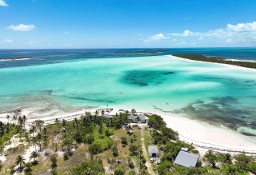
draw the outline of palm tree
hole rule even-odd
[[[24,114],[22,117],[23,121],[24,129],[25,131],[25,125],[27,118]]]
[[[18,157],[16,159],[15,165],[19,165],[19,168],[20,172],[22,169],[22,165],[26,164],[25,163],[25,161],[23,160],[25,160],[22,156],[18,155]]]
[[[64,127],[65,129],[66,124],[66,120],[64,118],[62,121],[62,127]]]
[[[0,138],[4,133],[4,126],[2,122],[0,120]]]
[[[30,156],[30,159],[34,158],[32,159],[34,159],[33,163],[35,164],[36,162],[36,158],[40,156],[39,155],[36,151],[33,151]]]
[[[47,139],[48,137],[47,133],[47,129],[45,126],[43,129],[43,145],[46,150],[46,148],[48,143]]]
[[[76,117],[74,121],[76,126],[77,128],[78,126],[78,119]]]
[[[32,141],[35,148],[36,151],[36,139],[34,135],[35,131],[36,131],[36,127],[33,125],[32,125],[29,131],[29,132],[33,134],[33,140]]]
[[[38,141],[39,145],[39,149],[41,152],[42,146],[42,142],[41,144],[42,140],[42,136],[41,133],[38,133],[36,137],[37,142]]]
[[[34,123],[37,129],[41,132],[41,130],[44,124],[44,121],[40,120],[36,120]]]
[[[16,125],[17,123],[17,116],[13,115],[12,118],[12,119]]]
[[[6,117],[8,121],[9,124],[9,120],[10,116],[8,114]]]

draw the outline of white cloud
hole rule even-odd
[[[171,39],[169,40],[174,41],[173,39],[177,39],[176,41],[180,41],[177,38],[183,39],[186,44],[190,43],[190,45],[196,41],[198,42],[195,44],[207,44],[211,45],[216,43],[226,45],[239,44],[239,46],[245,44],[247,44],[256,45],[256,21],[253,22],[248,23],[228,24],[225,27],[217,29],[209,30],[205,32],[193,32],[189,30],[186,30],[180,33],[160,34],[166,39]],[[157,41],[157,40],[152,37],[156,36],[158,35],[155,35],[151,37],[150,42]]]
[[[20,31],[25,32],[34,30],[36,27],[36,26],[32,24],[28,25],[22,24],[18,24],[20,25],[10,25],[8,28],[8,29],[16,31]]]
[[[198,33],[194,33],[189,30],[186,30],[182,33],[172,33],[167,35],[174,36],[184,36],[182,37],[194,36],[198,35]]]
[[[170,38],[166,36],[162,33],[158,33],[160,34],[156,34],[147,39],[142,40],[145,42],[147,42],[159,41],[163,40],[168,39]]]
[[[227,26],[227,30],[238,32],[247,31],[256,31],[256,21],[249,23],[239,23],[235,25],[229,24]]]
[[[0,0],[0,6],[7,7],[9,5],[4,1],[6,0]]]
[[[9,39],[5,39],[1,42],[5,43],[9,43],[7,44],[13,43],[13,40]]]

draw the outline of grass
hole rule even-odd
[[[88,148],[88,146],[86,145],[81,145],[75,150],[73,154],[68,160],[64,161],[63,157],[62,155],[58,155],[57,160],[57,169],[58,175],[63,175],[68,174],[69,170],[80,164],[85,161],[89,159]],[[50,165],[51,167],[50,156],[47,157],[40,157],[39,160],[39,164],[35,166],[32,167],[32,170],[33,174],[40,174],[49,170],[51,170]]]
[[[140,150],[142,145],[141,138],[141,129],[134,126],[132,135],[127,133],[126,129],[122,129],[114,130],[111,137],[118,149],[118,156],[116,157],[113,156],[112,148],[93,156],[94,159],[101,159],[106,170],[106,174],[113,174],[115,169],[121,167],[126,170],[125,174],[128,175],[131,169],[128,166],[128,157],[133,161],[135,166],[133,170],[138,173],[140,159],[138,155],[134,156],[130,156],[130,152],[129,150],[131,143],[131,139],[135,137],[133,144],[138,145]],[[64,160],[62,153],[54,151],[53,143],[59,143],[60,138],[55,136],[61,130],[55,125],[47,125],[48,139],[48,146],[45,150],[50,154],[47,156],[40,155],[38,159],[38,164],[31,167],[32,170],[32,174],[38,175],[41,174],[51,174],[51,163],[50,158],[52,154],[57,154],[57,169],[58,175],[64,175],[69,174],[70,170],[83,162],[91,159],[91,155],[89,153],[87,144],[82,144],[74,151],[72,156],[70,156],[68,160]],[[7,160],[4,162],[2,172],[1,170],[0,175],[10,174],[12,166],[13,166],[18,155],[24,155],[26,150],[25,146],[21,145],[16,148],[10,149],[7,153]],[[121,137],[127,137],[128,144],[124,146],[121,142]],[[146,135],[147,140],[149,140],[149,133],[145,131]],[[60,148],[60,144],[58,147]]]
[[[3,175],[10,174],[12,166],[15,164],[16,159],[18,155],[22,155],[25,154],[25,147],[24,145],[20,145],[14,148],[9,149],[6,154],[7,155],[6,160],[3,165],[2,169],[0,173],[0,175]]]

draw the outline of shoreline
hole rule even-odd
[[[163,118],[166,123],[168,127],[178,132],[180,140],[185,142],[191,144],[199,149],[201,154],[203,154],[210,149],[217,152],[227,152],[232,154],[243,153],[252,155],[256,155],[256,141],[254,142],[247,136],[245,136],[228,128],[215,126],[198,120],[194,120],[184,116],[170,113],[165,113],[160,111],[150,110],[139,110],[138,113],[150,113],[159,115]],[[70,120],[79,117],[86,112],[90,112],[94,113],[96,110],[103,109],[107,109],[102,107],[98,107],[89,110],[87,109],[71,113],[66,113],[62,115],[51,116],[38,119],[39,118],[35,118],[29,119],[28,116],[26,123],[28,128],[35,120],[41,120],[45,122],[44,124],[50,124],[54,123],[56,118],[61,119]],[[115,115],[119,111],[124,108],[120,108],[114,107],[110,114]],[[0,121],[5,122],[9,121],[4,117],[8,114],[0,114]],[[11,119],[9,122],[15,123]],[[130,110],[129,108],[125,108],[126,109]]]
[[[215,62],[211,62],[200,60],[194,60],[182,57],[180,57],[172,55],[164,55],[168,57],[173,57],[177,59],[187,60],[188,61],[195,62],[199,62],[209,64],[213,64],[220,65],[233,69],[240,70],[238,69],[242,70],[245,70],[256,71],[256,69],[254,68],[245,67],[236,65],[221,63]],[[239,62],[238,60],[237,62]]]

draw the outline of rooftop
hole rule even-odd
[[[178,154],[174,162],[176,164],[180,165],[184,167],[195,167],[199,158],[199,156],[191,153],[186,152],[181,150]]]
[[[157,146],[155,145],[149,145],[148,147],[149,153],[159,153],[158,150]]]

